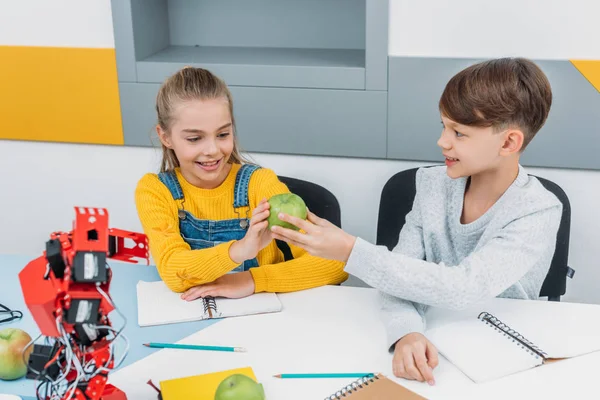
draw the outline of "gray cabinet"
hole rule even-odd
[[[194,66],[208,69],[225,80],[232,91],[241,144],[247,151],[345,156],[386,157],[388,0],[112,0],[112,7],[125,145],[152,146],[151,138],[155,137],[152,127],[155,122],[154,102],[158,85],[183,66]]]

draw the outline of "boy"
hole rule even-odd
[[[408,214],[396,248],[391,252],[348,234],[322,219],[310,214],[310,223],[285,215],[283,219],[301,228],[305,234],[273,227],[274,237],[304,248],[313,255],[345,261],[345,271],[356,276],[380,291],[383,315],[390,348],[394,350],[393,371],[396,376],[434,383],[432,370],[437,366],[437,351],[423,334],[427,306],[460,309],[482,300],[496,296],[523,299],[537,299],[553,256],[563,206],[536,178],[527,175],[519,163],[520,155],[546,121],[552,102],[551,87],[544,73],[531,61],[519,58],[504,58],[479,63],[460,72],[449,81],[438,103],[443,127],[438,141],[447,167],[420,168],[416,177],[417,192],[412,211]]]

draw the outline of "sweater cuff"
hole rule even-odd
[[[364,281],[366,276],[368,276],[369,264],[367,263],[363,263],[362,260],[368,260],[372,257],[374,245],[358,237],[357,237],[349,257],[346,263],[344,270],[348,273]]]
[[[386,329],[388,350],[393,353],[395,347],[395,343],[406,335],[415,332],[423,334],[424,332],[424,324],[420,315],[415,313],[414,318],[412,315],[407,319],[395,319],[387,321],[383,321]]]
[[[255,286],[255,293],[264,292],[267,290],[267,284],[268,278],[267,280],[266,272],[264,268],[256,267],[258,268],[253,268],[249,269],[250,272],[254,280]]]

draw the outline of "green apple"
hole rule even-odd
[[[251,378],[242,374],[233,374],[222,381],[219,385],[216,391],[214,400],[265,400],[264,390],[262,384],[256,382]]]
[[[295,230],[299,230],[299,228],[286,222],[281,221],[278,216],[280,212],[306,220],[307,216],[307,211],[306,204],[300,196],[292,193],[285,193],[272,196],[268,201],[270,205],[270,214],[268,218],[268,225],[269,229],[275,225]]]
[[[26,375],[27,369],[27,363],[30,355],[33,349],[33,345],[28,348],[25,357],[25,364],[22,355],[24,347],[32,340],[29,334],[21,329],[11,328],[6,328],[0,331],[0,380],[13,380],[18,379]]]

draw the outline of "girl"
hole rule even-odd
[[[342,263],[309,255],[305,250],[291,246],[293,260],[285,261],[268,227],[269,206],[267,199],[276,194],[289,193],[288,188],[280,182],[273,171],[246,162],[238,150],[231,93],[225,83],[205,69],[186,67],[167,79],[162,85],[157,96],[156,107],[158,122],[156,130],[162,145],[163,157],[159,174],[145,174],[138,183],[135,194],[137,211],[160,275],[167,286],[176,292],[182,292],[182,298],[189,301],[204,296],[239,298],[258,292],[287,292],[343,282],[347,277]]]

